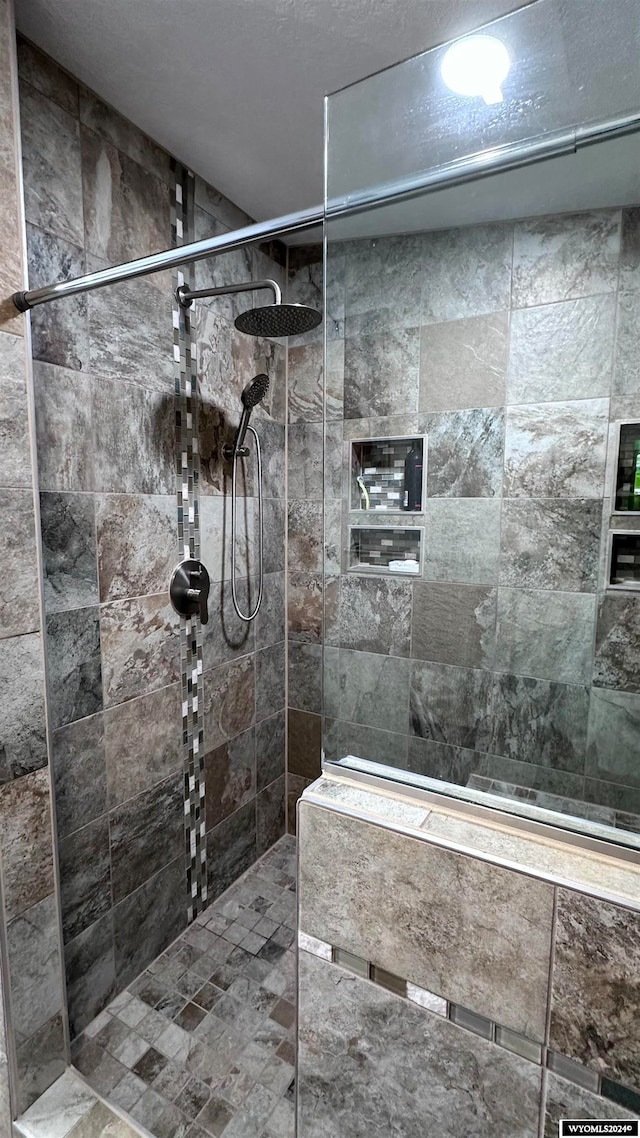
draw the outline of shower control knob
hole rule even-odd
[[[185,617],[190,617],[199,614],[202,625],[208,623],[208,600],[210,588],[210,580],[208,572],[204,565],[199,561],[194,559],[187,559],[179,564],[172,573],[169,589],[169,593],[172,604],[176,612]]]

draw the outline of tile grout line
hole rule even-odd
[[[413,984],[406,979],[387,972],[361,957],[302,932],[298,929],[298,955],[302,951],[338,966],[415,1005],[450,1022],[471,1034],[495,1045],[540,1068],[545,1076],[550,1071],[579,1087],[621,1106],[621,1100],[603,1091],[600,1073],[573,1058],[550,1050],[545,1042],[540,1042],[443,997]],[[640,1092],[632,1087],[607,1079],[620,1096],[625,1095],[637,1104],[627,1109],[640,1109]],[[506,1031],[511,1036],[521,1040],[539,1052],[540,1058],[534,1059],[522,1049],[507,1046],[501,1039]],[[572,1070],[586,1072],[582,1078],[572,1077]],[[474,1021],[485,1030],[476,1030],[468,1024]],[[593,1090],[589,1084],[597,1080],[598,1090]],[[410,988],[418,998],[414,999],[407,994]]]

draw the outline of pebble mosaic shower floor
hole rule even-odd
[[[94,1089],[160,1138],[291,1138],[294,1127],[296,855],[294,838],[286,836],[205,912],[83,1031],[72,1047],[73,1062]]]

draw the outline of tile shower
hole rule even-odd
[[[640,600],[633,594],[606,591],[606,558],[610,527],[635,525],[634,516],[614,517],[616,430],[620,421],[638,416],[637,371],[630,342],[637,304],[639,211],[635,208],[559,215],[435,232],[329,243],[327,287],[333,309],[327,324],[331,365],[327,419],[324,744],[328,758],[354,755],[637,831],[640,824],[640,782],[634,757],[640,714],[638,684]],[[352,440],[426,436],[426,499],[418,514],[355,509],[350,470]],[[424,562],[420,578],[366,577],[348,562],[349,526],[424,526]],[[334,476],[342,452],[342,482]]]
[[[2,840],[12,1013],[16,1033],[19,1105],[22,1110],[65,1068],[64,1004],[72,1041],[188,924],[275,843],[285,830],[285,679],[284,542],[286,355],[281,343],[241,338],[232,321],[252,297],[196,305],[197,353],[171,307],[177,279],[165,274],[33,313],[31,325],[50,749],[48,764],[40,655],[38,585],[22,581],[23,600],[3,597],[2,684],[4,730],[2,812],[7,821]],[[182,166],[40,52],[21,40],[17,49],[29,284],[74,275],[248,223],[246,215]],[[255,417],[265,453],[267,530],[265,603],[255,627],[244,628],[232,613],[229,594],[229,519],[222,451],[238,419],[240,389],[259,370],[272,377],[271,398]],[[203,559],[212,573],[211,622],[201,631],[180,623],[167,598],[170,571],[189,549],[196,552],[201,530]],[[37,568],[27,433],[7,456],[7,525],[14,531],[16,554]],[[190,273],[198,287],[267,276],[286,283],[279,247],[226,255]],[[240,501],[248,536],[239,562],[254,575],[254,487],[248,484]],[[8,324],[1,345],[8,376],[20,366],[21,337]],[[61,986],[53,868],[59,874],[65,989]],[[53,851],[48,779],[55,788],[57,860]],[[189,429],[190,395],[198,382],[200,419]],[[17,381],[14,406],[6,412],[26,420]]]

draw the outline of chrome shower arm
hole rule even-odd
[[[194,300],[245,292],[251,292],[270,289],[274,297],[273,304],[282,305],[282,296],[280,287],[276,281],[269,279],[265,279],[254,282],[249,282],[196,290],[192,290],[183,285],[176,288],[176,297],[181,307],[189,307]]]

